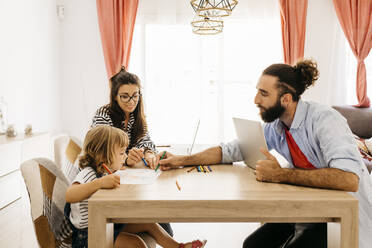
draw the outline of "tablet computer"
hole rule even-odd
[[[264,134],[262,125],[260,122],[256,121],[249,120],[237,118],[233,118],[233,121],[235,128],[238,140],[239,147],[244,160],[245,164],[253,169],[255,169],[257,161],[261,159],[266,159],[265,155],[260,152],[260,148],[267,148],[267,146]]]

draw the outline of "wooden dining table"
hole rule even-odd
[[[255,179],[254,170],[242,165],[211,165],[212,172],[199,172],[195,170],[187,173],[188,168],[176,169],[163,172],[153,184],[122,184],[118,188],[110,190],[98,190],[88,201],[89,224],[88,233],[88,243],[90,248],[112,247],[113,243],[112,226],[108,223],[153,223],[176,222],[275,222],[279,223],[318,222],[339,223],[339,239],[329,241],[329,247],[353,248],[358,246],[358,200],[347,192],[335,190],[329,190],[283,184],[259,182]]]

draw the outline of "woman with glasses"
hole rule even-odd
[[[126,166],[133,166],[144,158],[146,160],[149,167],[154,169],[157,164],[155,144],[152,141],[149,136],[144,112],[144,105],[141,93],[141,86],[139,78],[134,74],[127,72],[123,66],[122,69],[115,75],[111,79],[110,103],[101,107],[97,110],[92,122],[92,127],[99,125],[110,125],[122,129],[127,133],[129,140],[129,144],[126,152],[128,155],[125,161]],[[162,228],[171,236],[173,237],[173,231],[169,223],[159,223]],[[115,236],[119,234],[124,227],[122,224],[114,224],[114,230]]]
[[[127,72],[123,66],[119,73],[118,73],[111,78],[111,82],[110,103],[99,108],[93,118],[92,127],[99,125],[109,125],[123,130],[127,133],[130,142],[127,150],[128,156],[125,162],[125,164],[131,167],[145,159],[149,167],[154,169],[157,163],[156,156],[156,148],[149,136],[144,111],[143,99],[141,93],[141,86],[139,78],[134,74]]]
[[[142,161],[142,157],[146,160],[149,167],[154,169],[158,162],[156,156],[156,150],[155,145],[150,138],[147,127],[147,123],[145,118],[143,98],[141,94],[141,86],[139,78],[135,74],[129,73],[123,66],[120,71],[115,75],[111,79],[110,103],[103,106],[97,110],[92,122],[92,127],[99,125],[109,125],[124,130],[128,136],[129,140],[129,145],[126,151],[128,155],[125,161],[125,165],[132,167],[137,163]],[[169,223],[159,223],[168,234],[173,237],[173,231]],[[116,236],[123,228],[123,224],[115,224],[114,230]]]

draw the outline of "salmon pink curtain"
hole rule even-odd
[[[109,79],[120,70],[121,66],[128,68],[134,27],[138,5],[138,0],[96,0],[97,7],[98,19],[104,56],[107,73]]]
[[[333,0],[333,2],[339,21],[353,53],[357,59],[357,74],[356,85],[358,102],[357,107],[370,107],[370,101],[367,94],[366,68],[363,60],[367,57],[372,46],[372,0]]]
[[[284,62],[288,64],[293,64],[299,59],[303,58],[304,52],[305,35],[306,27],[306,21],[308,1],[306,0],[279,0],[280,7],[281,21],[282,36],[284,57]]]

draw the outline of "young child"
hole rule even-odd
[[[106,174],[104,166],[107,166],[110,171],[114,172],[120,169],[125,161],[126,155],[125,151],[128,145],[128,138],[124,131],[107,125],[101,125],[91,129],[86,135],[83,147],[83,154],[80,158],[79,165],[82,170],[77,175],[72,184],[66,191],[66,202],[71,204],[71,211],[69,217],[73,227],[72,248],[79,247],[79,248],[88,247],[88,241],[87,237],[88,231],[88,198],[99,189],[106,189],[115,188],[120,186],[120,176],[113,174]],[[197,240],[184,244],[177,243],[158,223],[150,223],[148,224],[125,224],[121,231],[117,236],[115,242],[114,247],[137,248],[147,248],[145,242],[136,234],[142,232],[146,232],[153,237],[160,246],[167,248],[199,248],[204,247],[206,240],[203,241]]]

